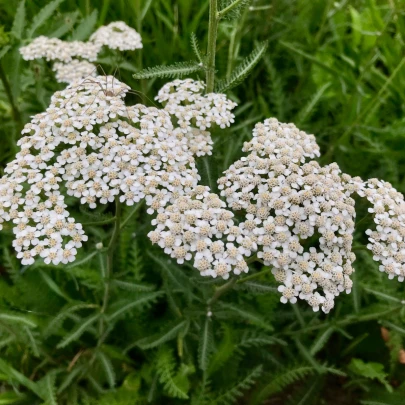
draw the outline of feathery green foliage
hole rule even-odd
[[[112,275],[106,273],[105,250],[110,240],[115,216],[112,205],[93,212],[70,200],[77,220],[83,223],[89,238],[76,262],[68,266],[20,265],[11,246],[10,228],[0,231],[0,404],[39,405],[255,404],[318,405],[330,404],[403,405],[405,394],[403,354],[405,339],[404,284],[387,280],[366,250],[356,249],[355,286],[350,296],[340,295],[335,309],[328,315],[312,312],[300,306],[281,305],[271,270],[257,262],[250,264],[250,273],[239,276],[239,283],[208,305],[225,281],[203,279],[191,265],[178,265],[149,241],[150,219],[143,205],[123,209],[124,224],[119,234]],[[242,155],[242,144],[250,139],[254,124],[273,115],[284,122],[294,122],[304,130],[315,135],[322,150],[321,164],[336,161],[346,174],[382,178],[405,192],[405,64],[404,60],[405,28],[403,4],[399,1],[351,0],[344,2],[293,0],[268,1],[218,0],[219,22],[215,71],[216,92],[224,92],[238,103],[232,127],[213,133],[214,155],[196,161],[204,184],[215,186],[220,173]],[[5,72],[0,84],[0,173],[14,155],[22,127],[35,114],[45,110],[53,93],[64,88],[54,81],[50,63],[42,60],[24,62],[17,50],[38,35],[55,36],[67,40],[86,40],[100,25],[121,19],[142,34],[144,50],[123,53],[105,52],[96,63],[141,94],[142,99],[128,93],[128,104],[143,102],[149,105],[167,78],[190,77],[201,80],[205,79],[209,0],[199,2],[184,0],[87,1],[83,0],[25,1],[1,2],[0,49],[0,70]],[[361,232],[355,235],[354,246],[364,247],[366,225],[360,224]],[[359,222],[367,213],[368,205],[360,203]],[[104,306],[107,285],[108,301]]]

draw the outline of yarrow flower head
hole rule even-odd
[[[79,198],[81,203],[93,208],[100,204],[107,204],[117,198],[122,202],[131,205],[145,198],[150,213],[162,211],[167,203],[173,202],[180,196],[186,194],[196,186],[199,178],[194,165],[194,160],[187,147],[187,141],[182,132],[174,130],[169,115],[165,111],[138,105],[126,107],[123,99],[130,88],[113,77],[99,77],[72,84],[62,91],[55,93],[46,112],[36,115],[22,131],[24,136],[17,142],[21,149],[13,161],[8,164],[0,184],[0,222],[13,221],[15,238],[14,245],[23,264],[31,264],[34,257],[39,255],[55,264],[74,260],[76,249],[87,239],[81,226],[71,216],[66,206],[63,190],[69,195]]]
[[[373,253],[373,259],[380,263],[379,270],[387,274],[390,280],[396,277],[401,283],[405,277],[405,205],[404,196],[399,192],[389,183],[382,180],[372,179],[363,182],[359,177],[355,177],[348,182],[350,191],[356,191],[361,197],[365,197],[373,205],[368,211],[373,215],[376,226],[374,230],[368,229],[366,232],[370,243],[366,246]]]
[[[152,242],[158,244],[168,254],[180,264],[187,260],[193,260],[193,264],[200,272],[202,276],[220,277],[227,279],[231,271],[237,274],[248,271],[243,248],[237,246],[235,241],[239,234],[239,230],[233,221],[233,213],[225,209],[225,203],[215,194],[210,192],[208,187],[199,185],[186,195],[178,198],[173,205],[168,206],[163,212],[159,213],[152,223],[156,228],[148,234]]]
[[[58,82],[72,83],[77,80],[96,75],[96,66],[90,63],[96,61],[98,55],[104,46],[111,49],[128,50],[133,50],[142,48],[142,41],[140,35],[133,29],[128,26],[123,22],[118,21],[99,28],[91,37],[89,41],[84,42],[80,41],[64,41],[57,38],[51,38],[44,36],[40,36],[36,38],[28,45],[20,48],[20,52],[24,60],[44,59],[56,62],[52,69],[56,72],[56,78]]]
[[[155,99],[164,105],[164,109],[172,116],[176,119],[178,125],[189,140],[189,147],[196,156],[211,155],[213,142],[210,133],[206,130],[216,126],[223,128],[229,127],[234,121],[234,115],[231,111],[236,107],[236,104],[227,98],[225,94],[212,93],[203,95],[205,85],[203,82],[190,79],[181,80],[179,79],[168,83],[163,86]]]
[[[140,49],[143,47],[142,43],[142,39],[138,32],[120,20],[101,27],[91,35],[90,40],[99,47],[106,46],[111,49],[117,49],[121,51]]]
[[[245,221],[240,223],[241,235],[238,242],[243,243],[243,238],[248,238],[257,244],[257,256],[267,265],[272,266],[275,278],[281,284],[279,290],[282,294],[281,301],[295,303],[298,298],[306,301],[315,311],[322,307],[324,312],[329,312],[334,304],[334,298],[343,291],[350,292],[352,285],[350,276],[353,272],[352,263],[355,257],[351,250],[355,213],[353,199],[346,195],[339,168],[336,164],[323,167],[311,159],[319,155],[319,150],[314,137],[299,130],[292,124],[281,124],[275,119],[269,119],[262,123],[257,124],[253,132],[253,140],[244,144],[244,150],[251,152],[247,157],[243,157],[232,165],[218,182],[221,193],[234,211],[242,210],[245,214]],[[319,241],[308,249],[304,248],[303,242],[314,236],[317,231],[320,235]]]
[[[68,63],[56,63],[53,65],[53,69],[56,73],[55,77],[58,82],[65,83],[72,83],[80,80],[86,77],[95,77],[97,74],[97,69],[94,64],[86,61],[80,61],[75,59]]]
[[[95,61],[100,50],[100,47],[96,44],[89,42],[74,41],[70,42],[64,41],[57,38],[49,38],[45,36],[39,36],[32,41],[29,45],[20,48],[20,52],[24,60],[45,59],[48,61],[53,61],[70,62],[74,58],[82,58],[91,61]]]

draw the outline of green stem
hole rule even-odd
[[[212,297],[207,303],[208,310],[210,310],[211,306],[225,293],[232,289],[234,285],[235,285],[237,281],[237,280],[236,276],[229,281],[217,289]]]
[[[97,221],[84,223],[82,224],[83,226],[98,225],[103,225],[111,223],[116,221],[116,217],[115,216],[102,221]]]
[[[207,52],[207,61],[206,84],[206,92],[211,94],[214,90],[215,76],[215,61],[216,45],[218,25],[219,21],[217,0],[210,0],[209,21],[208,41]]]
[[[134,208],[122,222],[120,226],[120,229],[123,229],[127,224],[133,216],[141,207],[143,203],[143,200],[137,204]]]
[[[258,278],[262,276],[271,272],[271,269],[265,269],[267,270],[257,272],[257,273],[252,274],[246,277],[242,278],[237,281],[237,284],[241,284],[247,281]]]

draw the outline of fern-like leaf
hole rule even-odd
[[[95,322],[100,318],[100,314],[98,313],[90,316],[81,323],[79,323],[77,327],[71,332],[66,335],[63,339],[57,346],[57,348],[63,348],[65,347],[74,341],[78,340],[83,333]]]
[[[204,65],[204,59],[201,52],[199,45],[197,35],[196,37],[195,33],[192,33],[191,36],[191,45],[194,53],[196,57],[200,64]]]
[[[48,373],[38,382],[41,392],[41,396],[45,401],[46,405],[58,405],[57,399],[55,382],[56,382],[56,371],[52,371]]]
[[[233,19],[237,19],[240,15],[243,9],[248,6],[251,1],[252,0],[222,0],[220,3],[220,9],[218,13],[218,17],[220,18],[224,18],[229,20]]]
[[[206,370],[208,366],[210,355],[212,353],[213,343],[213,339],[211,327],[211,320],[208,316],[205,321],[204,325],[201,331],[201,335],[199,341],[198,354],[198,358],[199,366],[202,370]]]
[[[144,69],[134,74],[133,77],[136,79],[146,79],[158,77],[161,78],[171,78],[182,77],[198,71],[203,70],[203,66],[200,64],[193,61],[188,62],[178,62],[172,65],[162,65]]]
[[[175,373],[175,368],[176,368],[174,356],[173,356],[172,352],[165,349],[161,349],[158,354],[156,367],[159,378],[159,380],[163,385],[168,394],[173,397],[183,399],[189,399],[186,391],[187,387],[185,387],[184,380],[178,377]]]
[[[148,349],[156,347],[162,345],[162,344],[175,338],[179,335],[179,333],[188,328],[189,320],[185,320],[179,323],[174,326],[170,326],[170,328],[165,329],[163,332],[153,336],[145,338],[137,342],[137,346],[143,349]]]
[[[258,45],[252,52],[249,56],[245,58],[239,66],[235,68],[231,75],[229,79],[225,79],[218,81],[215,90],[218,93],[223,93],[237,86],[251,73],[253,69],[258,63],[265,53],[267,48],[267,41]]]
[[[115,303],[114,308],[111,312],[107,317],[108,321],[110,322],[114,321],[127,313],[135,308],[151,304],[159,298],[163,294],[162,290],[157,292],[153,292],[149,294],[146,294],[134,300],[121,300]]]
[[[113,365],[111,361],[104,353],[99,351],[97,354],[97,358],[99,359],[101,365],[104,370],[108,383],[111,389],[115,387],[116,381],[116,377]]]
[[[226,405],[234,403],[243,395],[243,392],[247,390],[255,383],[262,373],[262,365],[259,365],[254,369],[245,377],[241,380],[234,386],[217,397],[212,403],[218,405]]]

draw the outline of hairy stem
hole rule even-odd
[[[206,92],[211,94],[214,90],[215,76],[215,61],[216,45],[218,25],[219,21],[217,0],[210,0],[209,19],[208,45],[207,48],[207,61],[206,84]]]

